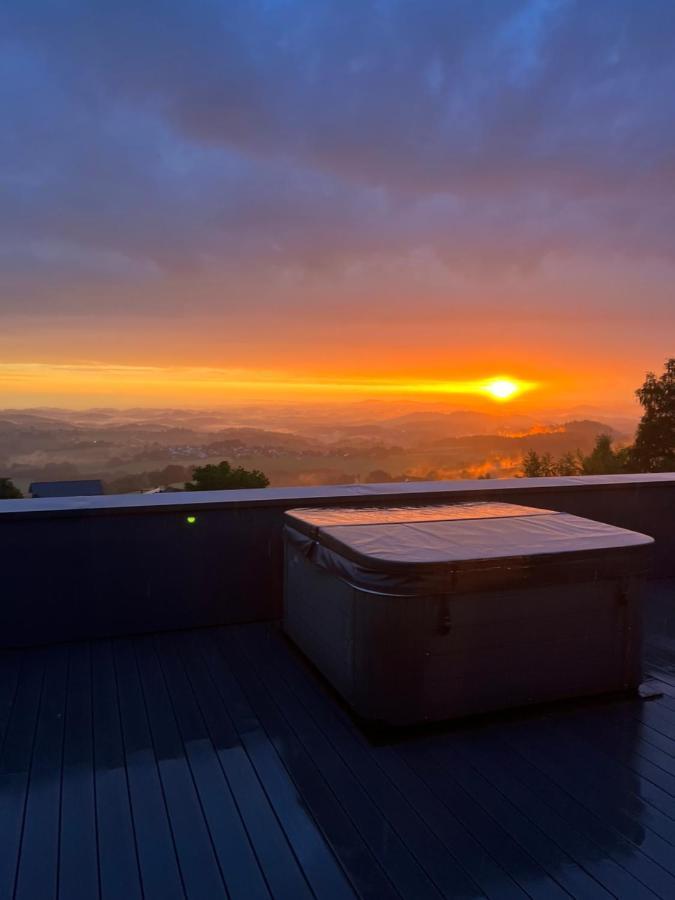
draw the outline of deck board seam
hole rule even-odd
[[[225,896],[229,898],[226,880],[210,825],[204,808],[202,799],[193,768],[186,746],[173,698],[173,694],[168,683],[164,666],[161,658],[161,654],[157,652],[157,635],[152,635],[152,650],[157,661],[175,724],[176,730],[180,740],[183,752],[183,758],[190,776],[191,782],[201,815],[210,843],[213,854],[221,879]]]
[[[595,749],[591,741],[587,740],[580,736],[568,735],[568,742],[572,747],[576,744],[588,747],[587,755],[592,759],[592,753],[607,758],[608,772],[612,772],[610,784],[621,784],[621,777],[631,773],[640,784],[651,784],[648,778],[634,768],[623,763],[618,756],[611,756],[599,749]],[[651,826],[643,825],[651,830],[667,843],[675,848],[675,818],[666,812],[653,800],[643,793],[639,793],[631,788],[622,790],[623,795],[648,805],[659,815],[673,823],[673,833],[671,837],[667,837],[655,828]],[[653,785],[654,789],[670,796],[659,785]],[[549,734],[552,728],[559,732],[559,726],[549,726]],[[599,766],[602,760],[598,760]]]
[[[599,856],[606,856],[605,852],[600,844],[592,837],[578,832],[573,823],[569,822],[562,813],[557,810],[537,793],[527,782],[513,772],[509,772],[507,777],[514,782],[516,786],[532,795],[537,803],[547,810],[550,816],[559,821],[561,826],[579,837],[590,847],[594,847]],[[537,828],[570,857],[570,851],[564,849],[557,838],[550,834],[543,826],[539,824],[513,800],[509,801]],[[479,770],[464,749],[457,751],[466,759],[467,763],[489,781],[502,796],[510,800],[507,794],[496,784],[494,779],[482,766]],[[645,885],[623,867],[611,855],[606,858],[628,878],[633,879],[652,895],[657,896]],[[580,861],[576,863],[593,878],[607,891],[616,896],[610,886],[605,884],[590,871],[585,863]],[[571,858],[576,860],[576,855]],[[555,787],[554,783],[550,783]]]
[[[612,891],[605,885],[597,879],[595,875],[578,862],[565,848],[560,845],[556,839],[545,830],[524,810],[506,795],[494,781],[474,764],[466,752],[453,746],[453,752],[459,756],[469,768],[492,788],[501,799],[505,803],[526,820],[530,827],[534,829],[550,843],[554,845],[567,859],[571,865],[581,870],[605,892],[612,896]],[[558,882],[563,889],[568,890],[558,879],[554,873],[548,872]],[[520,846],[524,848],[522,844],[518,839]]]
[[[133,642],[127,638],[129,649],[129,654],[133,663],[134,670],[137,680],[139,693],[153,757],[154,769],[159,787],[163,805],[165,818],[171,840],[177,870],[183,894],[187,898],[187,893],[179,858],[173,829],[168,810],[164,786],[158,764],[158,758],[154,740],[154,736],[150,724],[147,703],[144,687]],[[121,706],[120,709],[122,743],[126,767],[128,772],[128,761],[127,742],[128,738],[121,715]],[[117,655],[115,651],[116,642],[112,655],[115,672],[117,678]],[[130,792],[130,807],[132,819],[134,816],[134,807],[131,801],[131,788],[129,784]],[[139,870],[142,883],[142,871],[139,857]]]
[[[583,722],[579,724],[575,723],[569,725],[574,734],[578,734],[579,738],[590,745],[598,752],[602,753],[606,756],[610,756],[605,748],[602,736],[597,740],[586,732],[587,726]],[[648,743],[640,738],[634,742],[633,752],[646,764],[657,769],[665,775],[675,780],[675,773],[665,768],[644,755],[645,751],[640,751],[640,743]],[[641,772],[632,766],[627,766],[628,771],[634,772],[642,779],[663,791],[675,801],[675,795],[661,785],[651,777],[643,771]],[[617,750],[617,759],[623,759],[624,755],[623,751]],[[617,726],[610,724],[609,729],[613,731],[620,731]],[[675,758],[672,763],[675,769]],[[672,788],[675,792],[675,783]]]
[[[69,697],[71,662],[71,649],[69,645],[65,651],[67,655],[66,662],[65,687],[63,716],[62,737],[60,760],[59,807],[58,815],[57,838],[56,867],[56,888],[55,897],[60,897],[61,848],[62,832],[63,798],[64,766],[69,704]]]
[[[343,727],[348,728],[353,725],[342,708],[333,704],[331,707],[331,714],[341,722]],[[251,627],[255,627],[260,630],[265,629],[265,631],[270,632],[274,634],[274,639],[280,650],[283,645],[283,639],[273,626],[266,625],[264,626],[246,626],[247,628]],[[299,675],[309,675],[302,667],[302,662],[291,654],[288,654],[287,661]],[[315,695],[323,695],[325,692],[325,687],[317,685],[312,679],[308,677],[306,689],[310,691]],[[469,831],[463,823],[460,823],[465,830],[472,835],[474,839],[483,849],[487,856],[494,859],[482,842],[480,836]],[[630,873],[618,860],[614,859],[615,864],[621,868],[625,872],[627,877],[632,877],[642,884],[640,879]],[[413,776],[419,777],[415,771],[408,765],[406,761],[397,754],[400,760],[410,771]],[[556,814],[556,810],[551,807],[546,801],[542,801],[553,814]],[[547,773],[541,772],[542,776],[553,783]],[[654,862],[650,857],[644,857],[649,860],[650,864],[659,864]],[[499,866],[504,871],[502,866],[495,860],[495,865]],[[644,885],[646,890],[651,890],[648,886]],[[532,764],[528,760],[524,760],[525,763]],[[564,790],[560,786],[559,790]],[[566,821],[562,816],[562,821]],[[598,846],[596,841],[592,841]],[[356,733],[358,736],[358,729]],[[574,800],[576,798],[570,798]]]
[[[251,707],[260,732],[265,735],[266,741],[270,747],[278,763],[286,774],[290,783],[297,787],[296,782],[292,779],[287,767],[274,744],[271,740],[266,730],[260,721],[253,707]],[[304,876],[311,894],[319,900],[322,900],[317,894],[304,865],[298,855],[292,840],[278,814],[277,815],[278,820],[296,859],[298,865]],[[236,683],[243,696],[246,698],[247,696],[240,683],[224,655],[220,651],[220,647],[215,644],[215,649],[219,656],[221,664],[225,666],[231,677]],[[325,839],[323,830],[312,812],[308,809],[307,814],[313,823],[317,833]],[[242,740],[242,746],[246,746],[239,728],[234,721],[235,730]],[[257,772],[259,771],[255,761],[251,758],[251,762]],[[333,850],[329,843],[326,841],[332,855],[335,855]],[[270,803],[277,813],[275,805],[270,797]],[[336,858],[337,864],[343,869],[341,861]],[[262,786],[269,798],[269,795],[263,782]],[[351,886],[351,881],[345,872],[348,882]],[[223,703],[227,706],[227,702],[223,696]],[[217,628],[213,630],[217,632],[221,630]]]
[[[541,781],[563,797],[566,809],[570,804],[582,811],[585,817],[607,834],[611,835],[614,840],[618,837],[620,848],[624,845],[628,847],[631,843],[622,833],[607,823],[595,812],[589,809],[568,790],[565,785],[561,784],[533,761],[525,757],[513,746],[509,746],[508,752],[519,761],[521,766],[527,771],[532,770]],[[620,854],[615,850],[609,853],[604,844],[584,830],[588,840],[599,848],[603,855],[607,854],[611,860],[629,876],[637,881],[647,890],[658,896],[669,897],[670,895],[658,894],[639,877],[625,867]],[[547,808],[555,814],[572,829],[576,827],[569,817],[569,811],[559,811],[558,807],[541,797],[541,792],[529,787],[529,783],[521,775],[515,774],[515,780],[533,792]],[[637,847],[637,856],[650,866],[659,865]],[[663,870],[666,875],[672,879],[671,874]]]
[[[274,897],[261,860],[240,805],[232,788],[231,781],[223,766],[222,761],[216,747],[205,715],[194,688],[193,683],[183,657],[182,641],[179,641],[177,646],[178,656],[178,661],[189,689],[195,709],[200,717],[204,730],[211,744],[215,760],[217,764],[233,806],[237,813],[242,828],[258,868],[261,877],[270,897]]]
[[[308,878],[307,874],[290,837],[280,817],[275,804],[270,796],[258,767],[249,752],[235,721],[231,718],[232,726],[239,739],[264,794],[284,836],[298,868],[311,895],[316,898],[316,894]],[[206,656],[204,656],[204,663],[221,700],[224,709],[228,710],[227,701],[223,695],[220,687]],[[275,747],[273,752],[277,753]],[[282,766],[283,761],[279,760]]]
[[[22,854],[25,828],[27,805],[33,771],[33,765],[35,746],[41,711],[44,690],[45,672],[46,668],[45,651],[41,651],[41,655],[42,667],[40,688],[32,736],[29,765],[23,799],[22,819],[19,839],[17,847],[13,884],[10,896],[15,897],[18,885],[18,879]]]
[[[118,676],[113,643],[109,641],[108,645],[110,650],[110,660],[115,690],[115,699],[117,726],[120,738],[128,807],[130,823],[132,832],[138,880],[141,896],[145,898],[145,887],[143,882],[138,843],[136,825],[134,818],[131,790],[124,740],[124,733],[121,710]]]
[[[379,869],[384,877],[389,883],[393,891],[399,896],[402,896],[381,863],[377,858],[371,848],[370,843],[363,833],[362,829],[354,819],[352,814],[345,807],[339,796],[331,783],[325,776],[319,767],[314,763],[316,770],[337,804],[349,821],[361,840],[366,851],[371,858],[373,862]],[[312,755],[301,737],[284,712],[283,709],[270,693],[265,684],[261,681],[262,687],[270,698],[269,702],[277,709],[279,714],[287,724],[288,729],[292,733],[302,746],[304,751],[311,760]],[[295,785],[297,783],[293,776],[289,771],[289,777]],[[369,797],[375,809],[381,812],[375,802]],[[352,772],[353,777],[362,788],[361,782],[360,782]],[[351,882],[351,877],[348,872],[347,874]],[[334,748],[333,748],[338,755],[340,753]],[[358,894],[358,889],[355,885],[355,889]],[[335,856],[338,853],[334,850]],[[419,867],[424,871],[423,866]]]
[[[542,873],[550,876],[530,853],[496,820],[482,804],[478,801],[455,779],[450,775],[449,777],[470,802],[492,821],[497,828],[511,839]],[[426,769],[422,772],[413,767],[406,758],[397,752],[398,756],[409,766],[436,796],[439,801],[449,812],[453,812],[446,799],[438,794],[433,785],[425,775]],[[475,830],[457,813],[453,813],[467,832],[480,844],[488,855],[495,859],[494,855],[478,837]],[[516,874],[512,873],[505,869],[503,863],[496,859],[498,863],[526,896],[533,896],[525,885],[517,878]],[[568,891],[556,882],[562,891],[569,896]]]
[[[602,817],[585,803],[572,794],[558,778],[550,775],[536,763],[521,753],[517,747],[510,743],[510,748],[527,764],[532,766],[564,793],[584,809],[588,815],[599,821],[604,827],[617,834],[623,843],[630,844],[634,851],[646,857],[650,864],[662,870],[672,878],[674,873],[665,868],[650,854],[639,846],[611,822]]]
[[[306,714],[349,772],[354,780],[361,788],[373,806],[385,820],[420,868],[441,893],[444,893],[425,865],[408,845],[397,827],[385,813],[360,776],[334,743],[306,704],[289,683],[281,671],[277,675],[285,682],[287,690],[296,698],[296,702],[303,708]],[[397,786],[382,769],[378,766],[381,773],[393,790],[397,792],[408,807],[410,811],[448,853],[453,860],[457,859],[404,795],[400,791]],[[368,847],[369,843],[363,835],[360,828],[344,805],[330,782],[324,777],[329,788],[350,819]],[[305,743],[289,719],[279,701],[271,697],[271,700],[288,723],[288,726],[306,748]],[[469,883],[477,890],[481,890],[467,871],[458,864],[459,869]],[[251,653],[245,653],[250,665],[252,665]],[[387,876],[391,880],[381,864],[376,860]],[[238,632],[242,629],[232,629]],[[265,687],[268,693],[270,688]]]
[[[269,809],[270,813],[274,818],[290,855],[310,895],[315,896],[314,892],[307,879],[306,874],[293,845],[266,787],[258,769],[241,737],[240,733],[233,720],[226,701],[223,695],[200,642],[197,649],[204,672],[215,690],[223,716],[226,717],[233,733],[237,735],[240,749],[246,758],[251,772],[256,781]],[[208,725],[209,734],[212,728]]]
[[[93,671],[94,663],[91,642],[87,642],[88,658],[90,719],[91,733],[92,775],[92,790],[94,809],[93,819],[94,823],[96,854],[97,880],[98,886],[98,898],[102,898],[102,886],[99,825],[97,810],[98,806],[96,776],[97,767],[96,762],[95,710],[94,699],[94,682]]]
[[[627,714],[625,719],[620,719],[614,715],[609,720],[609,727],[617,731],[623,731],[627,730],[627,725],[629,721],[635,721],[640,723],[641,728],[640,737],[640,741],[670,757],[673,759],[673,772],[666,769],[663,770],[675,778],[675,736],[669,734],[656,728],[654,723],[639,715],[634,715],[633,712],[627,709]],[[652,733],[659,736],[660,739],[667,741],[673,746],[670,752],[666,750],[656,742],[655,744],[655,738],[650,736]],[[649,701],[651,707],[659,711],[658,701]]]
[[[458,864],[465,877],[480,890],[483,890],[476,883],[474,877],[468,869],[463,866],[460,858],[456,856],[443,838],[436,833],[433,827],[398,787],[387,771],[382,767],[376,755],[371,752],[371,748],[353,724],[346,716],[343,710],[338,707],[337,710],[331,706],[329,714],[333,715],[337,720],[339,727],[347,731],[350,736],[354,736],[361,745],[363,750],[368,753],[374,764],[379,770],[386,781],[391,785],[391,789],[399,793],[413,813],[446,849],[449,854]],[[522,890],[501,865],[474,834],[470,832],[456,816],[452,810],[448,810],[450,814],[473,839],[481,848],[487,857],[491,859],[494,865],[502,871],[505,877],[513,881],[513,884]],[[315,684],[310,684],[310,688],[317,697],[318,702],[324,701],[329,698]],[[412,768],[397,753],[397,757],[400,761],[410,772],[414,777],[422,781],[429,790],[431,790]],[[293,688],[289,685],[289,690],[291,690],[303,705],[306,705]],[[363,780],[354,775],[362,785]],[[379,805],[373,799],[373,801],[379,810]],[[345,765],[350,765],[346,761]],[[363,789],[367,791],[367,786]],[[285,683],[289,684],[288,679]]]

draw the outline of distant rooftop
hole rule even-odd
[[[48,498],[90,496],[98,496],[104,494],[102,481],[98,479],[80,480],[37,482],[30,483],[29,490],[33,498]]]

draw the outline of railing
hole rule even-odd
[[[278,618],[282,609],[282,522],[284,510],[298,506],[411,504],[497,499],[567,512],[649,534],[656,539],[654,575],[675,576],[675,473],[656,475],[637,475],[337,486],[151,495],[122,495],[80,498],[0,501],[0,645],[13,646],[71,640],[79,638]]]

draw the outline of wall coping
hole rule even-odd
[[[479,495],[484,496],[507,495],[511,492],[545,493],[551,490],[589,490],[596,488],[623,490],[639,487],[675,486],[675,472],[642,474],[528,478],[517,478],[498,480],[475,480],[315,486],[154,494],[127,494],[79,497],[9,500],[0,500],[0,522],[16,519],[127,514],[248,507],[295,507],[305,505],[346,504],[353,502],[362,505],[370,500],[374,503],[388,502],[393,503],[431,501],[453,495],[459,499],[462,495]]]

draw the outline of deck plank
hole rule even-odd
[[[36,729],[41,701],[44,677],[45,654],[42,650],[25,656],[18,683],[15,698],[6,731],[0,768],[0,897],[13,897],[16,880],[30,770]]]
[[[155,652],[153,638],[145,637],[134,641],[153,743],[186,894],[192,900],[216,900],[227,896],[223,878],[190,766],[187,760],[163,675]]]
[[[459,866],[471,881],[467,887],[470,894],[474,884],[488,896],[499,896],[505,898],[522,898],[524,894],[503,870],[427,787],[399,758],[390,747],[372,743],[360,732],[344,709],[333,702],[332,696],[318,679],[309,676],[308,669],[274,628],[267,626],[246,626],[244,630],[256,643],[259,655],[270,659],[275,672],[282,676],[312,712],[330,738],[351,761],[355,770],[361,773],[362,780],[370,786],[377,780],[377,768],[388,778],[380,784],[380,795],[386,799],[393,790],[401,790],[411,807],[446,849],[447,855],[442,861],[451,874]],[[361,759],[365,753],[375,765],[375,770]],[[455,883],[455,890],[461,891],[461,880]],[[423,837],[428,838],[428,833],[422,830]]]
[[[464,789],[449,772],[444,760],[439,761],[425,746],[412,743],[403,745],[399,751],[402,757],[459,819],[467,830],[475,835],[480,835],[481,842],[491,854],[533,900],[546,900],[550,898],[561,898],[566,896],[565,890],[551,878],[539,864],[523,850],[511,834],[500,826]]]
[[[490,729],[484,736],[492,752],[493,741],[502,739],[503,743],[501,755],[508,772],[532,790],[543,804],[558,814],[573,832],[591,841],[591,859],[595,859],[597,851],[593,846],[599,848],[602,859],[613,860],[624,869],[637,881],[661,897],[670,897],[675,887],[675,879],[644,853],[639,846],[630,842],[617,828],[584,805],[583,800],[575,796],[534,762],[510,748],[498,729]],[[627,896],[637,895],[633,885]],[[616,896],[625,896],[622,892]]]
[[[270,630],[245,627],[233,632],[248,652],[249,666],[256,667],[269,691],[276,695],[278,708],[292,721],[312,757],[320,763],[320,769],[329,777],[338,796],[356,822],[362,820],[364,837],[370,831],[373,851],[377,854],[382,836],[382,819],[394,836],[386,842],[386,855],[379,854],[384,869],[389,870],[388,860],[393,854],[394,868],[390,876],[397,883],[395,874],[401,860],[396,854],[401,842],[415,854],[416,858],[429,873],[441,894],[452,897],[473,897],[482,895],[479,886],[464,873],[433,830],[429,828],[400,791],[397,786],[371,758],[369,752],[354,736],[352,723],[345,730],[339,719],[333,720],[330,715],[331,702],[325,694],[299,696],[293,692],[292,673],[285,665],[284,655],[279,653]],[[366,817],[371,806],[375,809],[380,820],[380,826],[373,832]]]
[[[288,693],[279,693],[281,681],[247,674],[244,669],[253,669],[251,658],[241,654],[236,637],[231,640],[228,632],[221,632],[229,658],[239,663],[237,670],[242,678],[249,697],[255,700],[256,709],[271,738],[284,754],[290,772],[301,790],[311,777],[311,791],[320,797],[324,807],[316,807],[322,823],[332,822],[334,828],[328,836],[333,848],[362,894],[376,898],[396,896],[395,888],[402,892],[417,896],[439,898],[439,893],[396,832],[382,816],[381,812],[341,760],[329,742],[303,715]]]
[[[44,682],[31,765],[15,894],[16,900],[32,900],[37,897],[49,900],[57,896],[61,791],[61,773],[68,670],[68,651],[62,647],[47,650]]]
[[[90,647],[86,644],[77,644],[70,649],[67,699],[66,706],[62,782],[59,880],[59,896],[80,900],[96,900],[99,896],[98,859],[95,792],[91,669]]]
[[[213,635],[207,635],[204,645],[205,657],[237,731],[253,763],[305,874],[308,883],[317,896],[323,898],[352,898],[355,894],[342,868],[333,855],[316,820],[305,807],[307,801],[298,794],[297,787],[289,777],[287,769],[230,668]]]
[[[583,757],[571,763],[564,755],[559,754],[553,741],[541,741],[535,729],[531,727],[517,734],[510,728],[504,738],[526,759],[542,770],[589,811],[624,837],[635,847],[639,849],[671,877],[675,871],[675,855],[671,844],[646,825],[644,819],[651,821],[650,810],[638,798],[610,791],[596,778],[590,777],[585,773]]]
[[[655,797],[655,805],[662,807],[666,813],[671,814],[675,797],[675,758],[659,750],[642,739],[637,729],[631,731],[618,729],[612,725],[611,720],[606,720],[604,729],[599,729],[597,717],[589,718],[580,716],[569,723],[569,729],[589,746],[593,752],[602,754],[601,760],[614,759],[639,776],[642,784],[651,784],[660,791]],[[642,797],[648,796],[641,792]]]
[[[506,832],[516,841],[521,849],[554,881],[556,885],[573,896],[587,900],[606,900],[613,895],[582,867],[548,835],[539,830],[525,814],[494,788],[493,784],[473,768],[455,747],[456,740],[440,745],[430,747],[432,760],[445,771],[451,769],[453,780]],[[547,879],[544,890],[551,896],[550,885]],[[500,755],[497,747],[496,758]]]
[[[230,787],[256,851],[256,855],[273,897],[282,900],[304,900],[312,895],[301,868],[254,767],[230,719],[228,710],[212,678],[202,654],[201,637],[195,631],[179,642],[179,653],[196,700],[205,722],[209,736],[216,750],[219,762]]]
[[[120,714],[131,805],[134,823],[143,890],[146,900],[178,900],[185,895],[163,791],[159,775],[155,750],[152,741],[133,647],[129,641],[115,641],[113,648],[119,696]]]
[[[138,860],[134,825],[132,817],[117,695],[117,688],[110,642],[98,642],[92,645],[92,677],[96,813],[99,860],[99,881],[102,900],[116,900],[123,897],[133,900],[142,898],[141,879]]]
[[[544,750],[552,761],[556,761],[561,769],[574,777],[578,790],[584,790],[589,801],[605,808],[609,814],[615,814],[631,828],[638,819],[641,826],[662,843],[675,847],[675,821],[663,808],[672,810],[672,798],[658,787],[645,779],[638,773],[639,763],[629,767],[621,765],[617,759],[598,752],[587,742],[582,742],[558,724],[540,722],[536,724],[536,737],[530,737],[531,744]],[[532,726],[525,726],[522,730],[524,734],[532,735]],[[675,863],[669,870],[675,872]]]
[[[519,778],[514,760],[502,746],[496,754],[493,738],[479,733],[475,734],[459,735],[454,746],[464,757],[467,763],[479,772],[537,827],[554,841],[612,895],[646,899],[654,896],[653,892],[632,875],[607,852],[606,846],[598,842],[598,835],[591,830],[582,828],[585,819],[574,819],[574,815],[563,797],[563,803],[567,808],[567,820],[561,813],[560,806],[550,802],[551,784],[547,792],[537,792],[534,788],[532,773],[528,771],[524,778]]]
[[[219,862],[229,897],[233,900],[269,900],[269,893],[239,812],[221,768],[201,715],[193,697],[187,677],[180,661],[178,650],[179,639],[171,635],[158,638],[156,645],[160,662],[172,700],[174,712]]]

